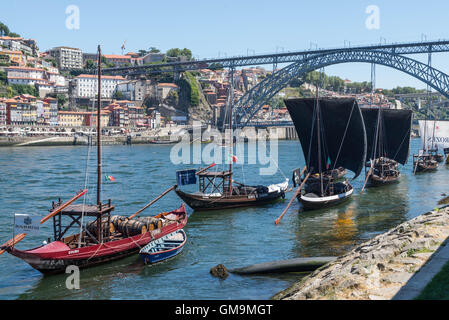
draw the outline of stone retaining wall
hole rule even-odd
[[[402,224],[358,246],[348,253],[340,257],[336,260],[320,268],[289,288],[275,295],[272,299],[301,300],[311,299],[367,300],[392,299],[404,284],[430,259],[434,252],[446,244],[449,233],[449,208],[441,208],[440,210],[428,212]]]

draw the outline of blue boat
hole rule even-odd
[[[174,257],[182,251],[187,239],[186,235],[183,229],[180,229],[176,231],[153,241],[152,241],[140,250],[140,254],[145,264],[151,264],[159,262]]]

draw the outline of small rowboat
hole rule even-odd
[[[145,264],[151,264],[155,263],[174,257],[182,251],[187,239],[186,235],[183,229],[178,230],[151,242],[140,250],[140,254]]]

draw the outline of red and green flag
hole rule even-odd
[[[107,181],[115,182],[115,178],[113,176],[109,175],[105,175],[106,182]]]

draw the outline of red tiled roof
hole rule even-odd
[[[177,88],[179,87],[175,84],[173,83],[159,83],[158,86],[159,86],[163,87],[161,86],[170,87]]]
[[[24,67],[15,66],[11,66],[6,68],[8,70],[19,70],[36,71],[45,71],[45,70],[40,68]]]
[[[108,76],[102,75],[101,79],[110,79],[123,80],[127,80],[124,77],[120,76]],[[84,74],[80,74],[80,75],[75,78],[97,78],[97,75]]]

